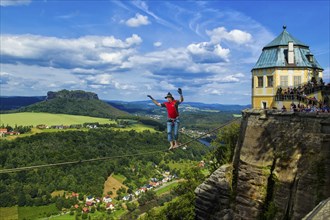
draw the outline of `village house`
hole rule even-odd
[[[160,185],[160,183],[158,182],[149,182],[149,185],[153,186],[151,187],[156,187]]]
[[[132,194],[130,194],[123,197],[124,202],[125,201],[131,201],[134,197],[134,195]]]
[[[40,124],[36,126],[36,128],[41,129],[46,129],[50,128],[46,125],[44,124]]]
[[[6,132],[7,134],[7,129],[3,128],[4,129],[0,129],[0,135],[1,137],[5,136]]]
[[[93,196],[89,196],[87,197],[86,198],[86,204],[85,202],[86,206],[91,206],[95,204],[96,203],[94,197]]]
[[[12,131],[13,132],[7,132],[6,135],[20,135],[20,132],[16,132]]]
[[[108,209],[113,210],[115,209],[115,208],[114,204],[110,202],[106,204],[106,210],[110,210]]]
[[[72,192],[71,195],[71,197],[79,197],[79,194],[74,192]]]
[[[89,212],[89,208],[87,207],[83,207],[82,211],[85,213],[88,213]]]
[[[203,160],[199,162],[198,167],[204,167],[205,166],[205,162]]]
[[[88,206],[92,206],[96,203],[94,202],[86,202],[85,205]]]
[[[112,202],[112,198],[109,196],[105,196],[104,198],[103,196],[103,201],[104,203],[108,203]]]
[[[135,196],[139,196],[141,194],[141,190],[137,190],[134,192]]]
[[[0,128],[0,136],[3,137],[7,135],[20,135],[20,132],[15,132],[13,131],[9,132],[6,128],[2,128],[1,130]]]

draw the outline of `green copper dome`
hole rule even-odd
[[[281,34],[263,48],[262,52],[257,62],[252,70],[257,69],[269,68],[280,67],[284,67],[293,68],[297,67],[302,68],[300,67],[314,68],[318,69],[323,70],[323,69],[319,64],[315,58],[311,53],[309,49],[309,46],[303,43],[288,33],[285,26],[283,26],[283,30]],[[292,42],[294,47],[294,64],[288,64],[288,46],[289,42]]]
[[[269,47],[286,46],[288,45],[288,42],[293,42],[294,45],[300,45],[298,46],[309,47],[303,43],[302,42],[291,35],[286,31],[286,26],[283,26],[283,30],[282,33],[271,42],[264,47],[264,49]]]

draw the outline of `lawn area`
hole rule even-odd
[[[69,220],[82,219],[82,216],[76,218],[76,214],[72,215],[71,215],[68,213],[61,215],[53,216],[50,218],[48,219],[57,220]],[[89,213],[88,216],[90,219],[106,219],[106,216],[111,216],[106,213],[107,212],[101,212],[97,211],[94,213]]]
[[[113,213],[112,212],[110,216],[111,216],[115,219],[120,219],[120,217],[124,215],[129,211],[122,209],[115,211]]]
[[[167,165],[171,168],[169,169],[185,170],[191,168],[192,166],[196,166],[198,162],[194,162],[186,160],[184,161],[177,162],[175,161],[170,161]]]
[[[123,175],[119,174],[112,174],[112,177],[119,181],[119,182],[123,183],[126,179],[127,178]]]
[[[97,122],[101,124],[111,123],[115,123],[115,121],[104,118],[91,117],[87,116],[83,116],[63,114],[41,113],[25,112],[20,113],[2,114],[0,116],[0,125],[4,124],[5,126],[8,125],[12,126],[12,127],[16,125],[29,126],[31,125],[35,127],[37,125],[44,124],[49,126],[56,125],[63,125],[82,124],[88,122],[92,123]]]
[[[49,217],[49,219],[56,220],[75,220],[75,215],[71,215],[68,213],[66,214],[53,216]]]
[[[24,219],[36,219],[46,217],[51,215],[52,214],[56,214],[58,213],[58,209],[56,208],[55,204],[51,204],[51,205],[44,206],[28,207],[18,207],[18,218],[19,220]]]
[[[14,207],[0,207],[0,220],[7,220],[18,219],[18,207],[16,206]]]
[[[155,191],[157,196],[161,195],[162,194],[170,192],[172,189],[178,185],[178,182],[176,181],[174,181],[165,186],[161,188],[160,187],[158,191],[157,188]]]

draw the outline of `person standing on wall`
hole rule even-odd
[[[169,91],[165,98],[168,102],[160,103],[156,100],[150,95],[147,96],[152,100],[152,102],[158,106],[162,107],[166,107],[167,111],[168,118],[167,119],[167,131],[168,141],[170,142],[170,146],[169,150],[176,148],[179,146],[178,142],[179,126],[180,122],[179,117],[178,105],[182,103],[184,100],[182,93],[182,89],[178,87],[178,92],[180,96],[180,100],[175,100],[171,93]]]

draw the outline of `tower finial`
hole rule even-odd
[[[283,25],[283,30],[284,30],[288,27],[286,25]]]

